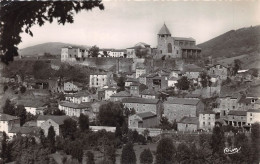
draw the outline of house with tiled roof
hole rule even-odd
[[[148,74],[146,77],[146,84],[148,87],[149,88],[162,89],[166,89],[168,86],[168,82],[169,74],[167,73],[150,73],[152,74]]]
[[[146,68],[144,64],[142,63],[137,63],[136,66],[136,74],[135,78],[138,78],[142,75],[147,73],[146,70]]]
[[[196,131],[198,128],[199,121],[198,117],[189,117],[185,116],[181,119],[180,120],[179,122],[178,120],[177,127],[178,131]]]
[[[138,82],[138,79],[134,78],[127,78],[127,80],[125,82],[125,87],[130,87],[131,84],[134,83]]]
[[[129,92],[125,91],[121,91],[119,92],[114,94],[110,96],[110,101],[116,102],[117,101],[122,101],[122,99],[127,98],[133,97],[132,96]]]
[[[7,115],[9,114],[0,113],[0,132],[4,132],[9,136],[13,134],[9,134],[9,131],[14,127],[20,127],[20,118],[19,118],[15,116]]]
[[[175,120],[178,121],[185,116],[190,117],[198,117],[200,112],[204,111],[204,105],[202,101],[198,99],[180,98],[176,98],[170,97],[164,102],[163,107],[164,105],[164,116],[168,118],[170,122]]]
[[[260,122],[260,108],[256,109],[249,109],[246,113],[246,121],[247,125],[251,126],[253,124],[258,122],[259,124]]]
[[[236,127],[244,127],[242,126],[246,125],[247,119],[247,111],[234,110],[230,110],[232,111],[229,111],[226,122],[228,123],[226,124]]]
[[[84,114],[88,115],[92,115],[91,104],[91,102],[87,102],[79,104],[71,102],[66,101],[63,101],[59,102],[59,104],[58,108],[63,111],[65,112],[65,114],[72,117],[73,116],[79,117],[81,113]]]
[[[158,92],[153,89],[146,89],[140,93],[141,97],[141,98],[154,99],[158,99],[159,92]]]
[[[38,136],[40,131],[40,128],[38,127],[33,127],[23,126],[21,127],[12,127],[9,132],[10,136],[8,137],[12,137],[11,138],[16,135],[19,134],[22,136]]]
[[[222,80],[226,80],[229,74],[229,67],[223,64],[217,63],[218,64],[211,65],[207,67],[207,71],[208,75],[213,76],[217,76],[218,78],[218,79]]]
[[[65,120],[71,118],[68,116],[57,116],[49,115],[45,115],[43,116],[39,116],[37,119],[37,127],[39,127],[44,130],[43,131],[46,137],[48,135],[48,131],[51,126],[53,126],[56,136],[59,136],[61,134],[61,130],[62,126],[63,125]]]
[[[184,76],[185,76],[190,79],[199,79],[200,74],[203,72],[203,68],[200,67],[194,64],[186,64],[188,65],[184,65],[183,68],[182,73],[183,71]]]
[[[204,112],[199,113],[199,129],[201,129],[209,131],[213,130],[213,129],[215,125],[216,116],[215,112],[211,111],[202,111]]]
[[[72,81],[66,81],[68,82],[64,82],[64,92],[77,92],[81,90],[82,90],[82,89],[84,86],[84,84]]]
[[[109,86],[113,85],[113,76],[112,72],[99,72],[97,73],[91,73],[89,77],[90,77],[89,80],[89,85],[90,89],[91,87],[98,88],[103,88],[105,86]]]
[[[82,90],[78,92],[73,94],[65,94],[65,100],[70,101],[74,103],[78,103],[79,104],[83,102],[91,102],[92,100],[92,95],[89,91],[85,90]]]
[[[124,98],[126,99],[122,99],[122,104],[123,102],[124,106],[130,109],[135,109],[136,113],[151,112],[155,113],[160,119],[163,109],[163,108],[161,100],[157,99],[153,99],[139,98]]]
[[[131,128],[150,128],[155,127],[159,125],[159,121],[157,115],[155,113],[151,112],[142,112],[144,113],[139,113],[129,116],[128,123],[128,127]]]

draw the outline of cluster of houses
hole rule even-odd
[[[91,121],[95,121],[99,112],[99,107],[108,102],[122,103],[127,108],[134,109],[135,114],[129,116],[128,121],[129,128],[159,128],[161,117],[165,117],[171,122],[177,122],[177,127],[178,131],[195,131],[200,130],[211,131],[216,123],[242,128],[244,130],[250,130],[251,123],[260,122],[260,91],[259,77],[252,77],[246,70],[238,72],[236,76],[231,76],[231,71],[230,66],[222,63],[211,64],[204,68],[198,66],[194,64],[183,64],[179,65],[174,69],[151,68],[143,62],[139,62],[133,67],[135,71],[127,72],[115,72],[109,71],[93,73],[89,74],[89,81],[88,85],[69,79],[62,79],[59,77],[43,80],[39,80],[32,78],[24,78],[23,80],[18,76],[1,78],[1,83],[9,83],[20,84],[27,88],[25,95],[12,100],[16,106],[23,105],[28,113],[38,117],[36,121],[26,123],[22,126],[20,126],[19,118],[5,114],[0,114],[0,131],[4,131],[11,137],[18,133],[26,134],[35,133],[41,129],[43,129],[46,136],[50,126],[53,126],[56,134],[59,135],[65,118],[76,118],[83,114],[88,115]],[[192,56],[199,57],[201,49],[196,46],[196,41],[192,38],[182,38],[172,37],[165,24],[158,34],[158,48],[161,54],[166,54],[175,58]],[[136,58],[136,47],[140,47],[150,54],[153,54],[153,49],[147,44],[141,42],[132,47],[125,50],[106,49],[99,52],[100,57],[115,57]],[[66,47],[61,49],[61,61],[71,61],[90,57],[89,51],[80,48]],[[242,92],[224,92],[225,88],[221,84],[229,78],[235,81],[242,81],[246,83],[248,87]],[[192,90],[185,91],[177,89],[176,85],[182,77],[186,77],[194,87]],[[44,115],[44,112],[51,107],[64,111],[65,116]],[[206,87],[202,87],[200,76],[203,72],[210,76],[211,85]],[[205,98],[211,98],[215,96],[214,103],[215,105],[210,108],[205,104]],[[120,77],[125,78],[123,88],[117,84]],[[63,93],[65,97],[61,100],[54,96]],[[170,95],[167,91],[169,89],[175,93],[184,93]]]

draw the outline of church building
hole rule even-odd
[[[168,56],[172,58],[196,58],[201,57],[201,48],[197,47],[196,44],[196,40],[192,38],[174,37],[172,37],[170,32],[166,25],[164,24],[162,28],[160,30],[158,34],[158,39],[157,54],[161,55],[159,56],[164,56],[164,55],[168,57]]]

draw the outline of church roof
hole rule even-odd
[[[171,35],[170,31],[169,30],[165,24],[164,24],[162,28],[160,30],[158,34],[159,35],[165,35],[166,34]]]

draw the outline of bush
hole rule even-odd
[[[150,150],[151,149],[144,149],[144,150],[140,155],[140,160],[141,164],[152,164],[153,162],[153,156]]]

